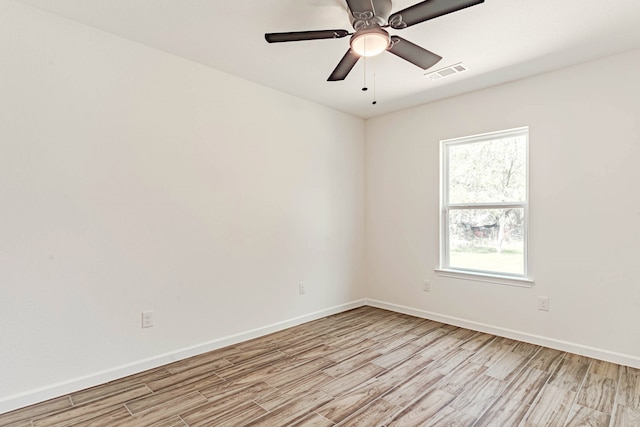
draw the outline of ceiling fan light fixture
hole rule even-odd
[[[378,55],[388,49],[390,45],[390,36],[386,31],[378,27],[366,29],[357,31],[351,38],[350,43],[351,49],[360,56],[369,57]]]

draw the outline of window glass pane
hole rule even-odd
[[[457,204],[468,203],[509,202],[524,202],[526,198],[526,136],[517,136],[472,143],[454,144],[448,146],[449,203]]]
[[[449,209],[449,267],[455,268],[489,272],[524,275],[524,208],[510,208],[508,209]]]

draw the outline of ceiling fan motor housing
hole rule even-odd
[[[375,56],[388,49],[391,44],[391,39],[389,33],[377,25],[373,25],[368,28],[362,29],[353,34],[350,40],[350,46],[359,56]]]
[[[355,11],[351,11],[352,25],[356,31],[374,26],[385,26],[392,9],[392,0],[370,0],[373,7],[373,14],[369,11],[363,12]]]

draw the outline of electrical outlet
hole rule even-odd
[[[299,294],[302,295],[306,293],[305,284],[302,282],[300,282],[299,285]]]
[[[428,280],[427,280],[423,282],[423,292],[430,292],[431,290],[431,282]]]
[[[545,311],[549,311],[549,297],[539,296],[538,299],[538,310]]]
[[[154,325],[154,312],[152,311],[143,311],[141,314],[141,324],[142,328],[146,328],[153,327]]]

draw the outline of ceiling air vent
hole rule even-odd
[[[426,74],[431,80],[439,80],[457,74],[467,71],[468,67],[462,63],[458,63]]]

